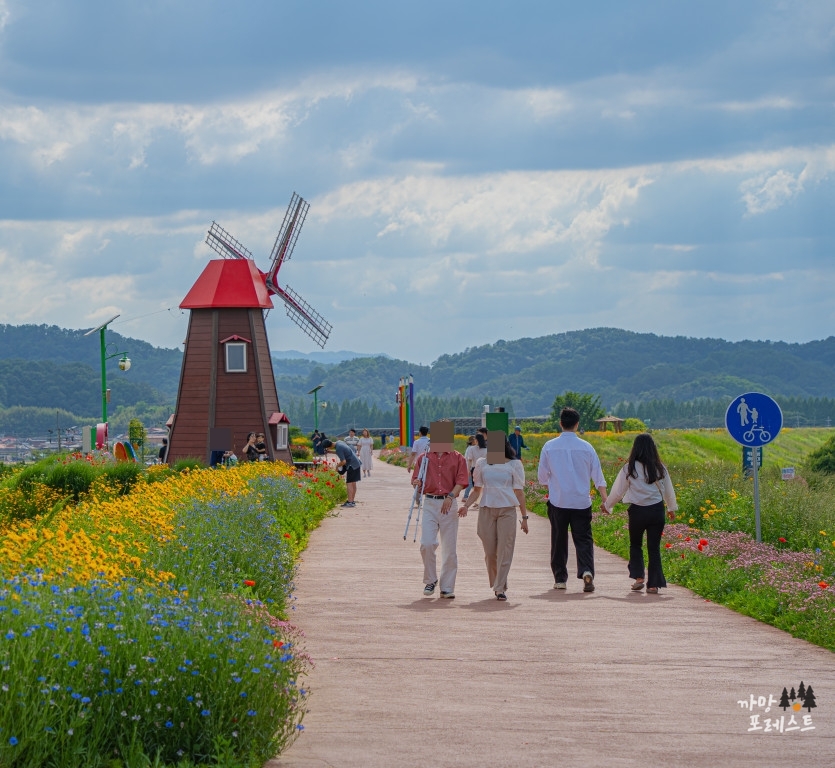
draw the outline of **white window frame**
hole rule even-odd
[[[276,450],[286,450],[289,446],[289,425],[285,423],[280,423],[276,425]]]
[[[246,373],[248,368],[247,353],[246,348],[248,344],[241,342],[228,342],[224,345],[225,349],[225,357],[226,373]],[[230,368],[230,348],[234,348],[240,347],[243,351],[243,368]]]

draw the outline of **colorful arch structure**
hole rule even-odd
[[[401,449],[411,448],[413,444],[415,431],[414,420],[414,382],[412,374],[407,377],[401,377],[399,383],[397,398],[399,413],[400,445]]]

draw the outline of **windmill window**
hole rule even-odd
[[[226,373],[246,373],[247,369],[246,343],[234,343],[230,342],[225,344]]]

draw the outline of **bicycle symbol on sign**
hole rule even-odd
[[[771,439],[771,434],[764,428],[754,424],[751,428],[743,434],[743,438],[746,442],[750,443],[754,442],[756,434],[759,434],[760,442],[764,444],[769,442]]]

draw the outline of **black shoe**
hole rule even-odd
[[[431,596],[434,592],[436,587],[436,583],[426,584],[424,590],[424,596]]]
[[[495,593],[496,595],[496,599],[499,601],[506,601],[507,597],[505,593]]]
[[[441,591],[440,596],[442,598],[450,599],[454,599],[456,597],[455,596],[454,592],[448,591],[447,592]]]

